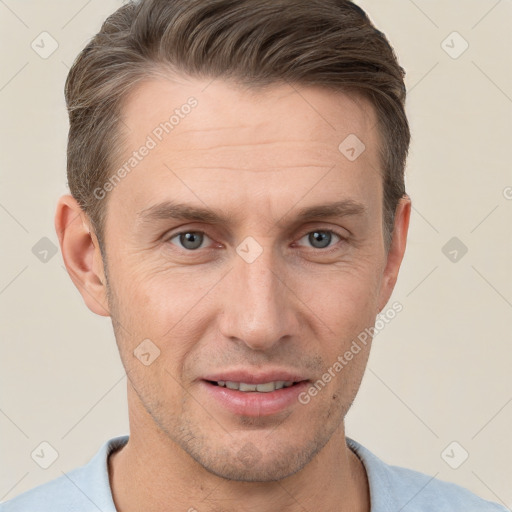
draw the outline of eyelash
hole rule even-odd
[[[302,234],[299,238],[299,240],[312,233],[316,232],[329,233],[338,237],[341,240],[337,243],[343,243],[348,239],[344,236],[336,231],[331,229],[313,229]],[[171,240],[184,234],[191,233],[206,235],[207,237],[211,239],[206,232],[199,230],[194,230],[190,229],[192,230],[188,230],[177,232],[166,238],[166,242],[172,243]],[[335,244],[326,248],[317,248],[311,247],[310,249],[318,251],[327,254],[337,249]],[[182,249],[184,251],[192,254],[197,252],[202,249],[200,248],[193,250],[189,250],[185,248],[178,247],[178,249]]]

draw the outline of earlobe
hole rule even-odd
[[[388,302],[396,283],[401,263],[405,252],[409,225],[411,206],[411,199],[406,193],[400,200],[396,208],[395,213],[394,227],[392,239],[387,256],[387,260],[382,279],[378,313],[382,311]]]
[[[108,308],[105,279],[102,257],[97,239],[87,217],[75,199],[70,195],[64,195],[59,199],[55,215],[55,227],[59,241],[65,266],[73,282],[82,296],[88,308],[95,313],[102,316],[110,316]]]

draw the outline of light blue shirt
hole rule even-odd
[[[347,437],[347,444],[363,462],[368,477],[372,512],[509,512],[505,507],[482,499],[464,488],[455,484],[442,481],[422,473],[404,468],[386,464],[366,448],[355,441]],[[110,488],[107,463],[109,454],[125,444],[129,438],[128,434],[111,439],[105,443],[91,460],[83,466],[75,469],[49,482],[29,490],[6,502],[0,503],[0,512],[116,512]]]

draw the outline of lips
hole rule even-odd
[[[208,397],[225,411],[238,416],[242,415],[255,417],[268,416],[279,413],[297,405],[297,395],[307,387],[309,379],[299,373],[287,370],[276,369],[258,373],[246,370],[226,371],[220,373],[208,375],[200,380],[201,388]]]

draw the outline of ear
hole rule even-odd
[[[400,267],[405,251],[409,224],[411,207],[411,199],[406,193],[399,201],[395,211],[394,229],[393,230],[392,239],[387,256],[387,260],[381,283],[378,312],[380,313],[388,302],[396,283]]]
[[[102,316],[110,316],[108,306],[104,268],[98,241],[87,216],[78,203],[71,195],[64,195],[59,199],[55,215],[55,226],[65,266],[73,282],[82,296],[88,308],[93,312]]]

